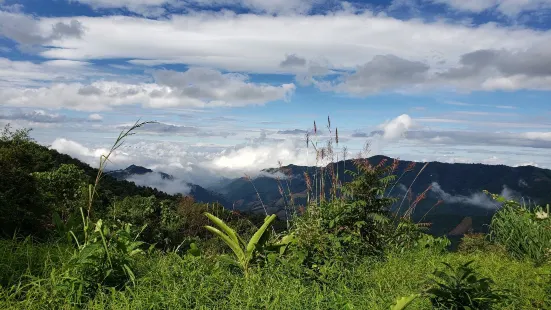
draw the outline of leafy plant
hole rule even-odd
[[[126,137],[132,135],[134,130],[142,126],[148,122],[141,123],[137,122],[129,129],[121,132],[114,144],[106,155],[101,155],[98,172],[94,185],[90,184],[88,190],[87,212],[85,216],[84,207],[80,208],[82,223],[82,239],[78,238],[74,231],[70,232],[76,245],[76,249],[71,258],[63,267],[63,278],[73,292],[78,292],[78,299],[82,296],[92,296],[98,287],[104,286],[122,289],[129,282],[135,284],[135,276],[134,272],[135,262],[135,256],[143,253],[140,247],[143,243],[136,240],[146,227],[145,224],[140,231],[133,236],[130,224],[126,223],[119,227],[115,225],[109,229],[101,219],[92,224],[91,213],[94,203],[94,199],[97,195],[103,172],[111,154],[117,150],[123,143]],[[64,170],[73,171],[73,167],[65,166]]]
[[[140,248],[144,242],[136,241],[144,227],[137,233],[133,232],[130,224],[125,224],[121,227],[114,226],[110,228],[105,226],[101,220],[98,221],[92,225],[88,223],[84,225],[84,242],[80,243],[75,235],[74,240],[78,247],[69,261],[64,267],[66,277],[79,285],[83,291],[90,292],[98,285],[118,288],[122,288],[129,282],[135,284],[136,277],[134,272],[136,256],[145,253]],[[82,216],[84,221],[84,212]]]
[[[446,266],[446,270],[438,270],[434,272],[435,279],[431,280],[433,286],[426,291],[425,293],[429,298],[433,306],[437,309],[447,309],[451,310],[468,309],[490,309],[491,306],[505,298],[505,295],[498,291],[491,288],[493,281],[488,278],[479,278],[471,266],[474,261],[470,261],[455,268],[446,263],[442,263]]]
[[[254,234],[248,242],[247,242],[234,230],[227,225],[219,218],[207,212],[205,214],[219,229],[208,225],[204,227],[224,241],[224,243],[230,247],[234,254],[236,260],[230,260],[230,262],[240,267],[246,276],[248,275],[250,265],[255,259],[257,254],[263,252],[269,237],[270,231],[268,229],[276,218],[275,214],[266,217],[263,224]]]
[[[404,297],[402,297],[396,300],[395,304],[390,307],[390,310],[402,310],[404,309],[413,302],[413,301],[421,296],[421,294],[414,294]]]
[[[490,240],[495,243],[503,245],[512,256],[519,259],[528,258],[532,260],[537,264],[541,264],[548,261],[548,254],[551,248],[551,222],[549,206],[545,208],[539,207],[532,207],[524,205],[512,200],[508,200],[497,195],[491,195],[497,202],[502,204],[501,209],[496,212],[492,219],[490,226]]]

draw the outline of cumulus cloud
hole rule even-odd
[[[157,65],[171,63],[214,68],[228,71],[254,73],[293,73],[301,85],[313,84],[321,89],[350,93],[363,96],[382,91],[415,91],[438,88],[459,88],[465,90],[485,90],[550,89],[551,76],[545,64],[549,63],[551,32],[516,27],[511,28],[488,24],[473,26],[457,24],[447,24],[443,21],[428,23],[416,19],[400,20],[366,11],[360,14],[342,10],[323,15],[259,15],[222,12],[196,12],[186,15],[172,15],[168,18],[156,20],[125,16],[81,17],[77,22],[67,18],[31,18],[25,15],[10,13],[11,18],[27,20],[42,31],[20,29],[22,34],[16,34],[10,25],[3,28],[3,34],[21,42],[41,42],[41,40],[24,36],[39,33],[41,38],[48,37],[51,42],[43,43],[39,54],[47,58],[77,60],[116,58],[131,59],[132,64]],[[212,76],[219,82],[220,76],[193,68],[183,76],[169,72],[159,73],[159,77],[184,80],[193,75]],[[260,96],[256,88],[245,95],[229,92],[240,99]],[[121,6],[130,5],[131,1],[123,2],[96,0],[106,5]],[[197,89],[180,89],[180,92],[200,93]],[[260,93],[263,97],[268,90],[264,88]],[[237,74],[232,79],[240,79],[243,75]],[[115,26],[118,32],[109,32]],[[340,75],[336,82],[331,79]],[[282,0],[269,4],[286,2]]]
[[[298,145],[298,141],[287,140],[282,142],[268,145],[250,146],[246,146],[235,150],[225,151],[211,161],[212,167],[228,173],[235,171],[241,174],[244,171],[250,173],[258,173],[261,169],[277,167],[280,160],[283,163],[292,163],[298,165],[306,165],[310,159],[309,165],[315,164],[313,153],[309,158],[304,148]]]
[[[294,54],[289,54],[291,55],[286,55],[285,59],[280,63],[280,66],[285,68],[286,67],[294,67],[296,66],[301,67],[306,65],[306,59],[300,57]]]
[[[431,191],[435,194],[446,203],[467,204],[483,208],[490,209],[496,209],[500,206],[487,195],[482,192],[474,193],[469,196],[457,195],[453,195],[445,192],[438,183],[434,182],[432,184]],[[515,194],[513,191],[505,186],[503,186],[503,191],[499,194],[507,199],[513,199]]]
[[[437,78],[441,78],[445,81],[460,88],[469,89],[476,89],[476,84],[480,84],[479,89],[486,90],[494,90],[498,89],[509,90],[513,90],[525,88],[538,89],[549,89],[547,84],[551,79],[551,71],[549,68],[551,65],[551,48],[546,44],[544,45],[532,46],[526,49],[517,51],[488,49],[478,50],[462,55],[459,62],[459,66],[451,68],[437,74]]]
[[[88,118],[90,120],[95,121],[99,121],[103,120],[103,118],[100,114],[94,113],[95,114],[90,114]]]
[[[412,119],[408,114],[403,114],[392,120],[388,122],[382,126],[383,132],[383,136],[382,134],[383,139],[388,140],[397,140],[405,136],[406,132],[415,124]]]
[[[193,68],[184,72],[166,71],[160,71],[153,74],[157,83],[146,83],[134,84],[112,81],[97,81],[90,84],[74,83],[57,83],[50,86],[35,88],[0,88],[0,97],[4,104],[12,106],[37,106],[54,108],[63,107],[77,110],[92,111],[104,110],[116,106],[138,104],[148,107],[158,108],[181,107],[200,107],[243,106],[255,104],[263,104],[270,101],[287,100],[295,90],[295,84],[283,84],[278,86],[248,82],[248,76],[241,74],[224,74],[211,69]]]
[[[248,82],[249,77],[244,74],[240,74],[232,73],[224,74],[216,70],[204,68],[192,68],[184,72],[178,72],[166,70],[162,71],[157,71],[154,75],[156,82],[160,85],[169,87],[183,97],[202,98],[206,98],[210,99],[212,103],[225,105],[228,102],[240,105],[253,104],[257,104],[275,100],[286,99],[293,92],[295,88],[294,84],[284,84],[280,86],[273,86],[266,84],[255,84]]]
[[[516,28],[499,27],[491,24],[474,27],[441,22],[425,23],[419,20],[401,20],[369,13],[355,14],[344,12],[322,15],[277,16],[203,12],[189,15],[173,15],[169,18],[160,20],[149,20],[132,17],[88,17],[78,18],[87,29],[82,40],[71,39],[57,40],[54,45],[41,53],[45,57],[80,60],[110,58],[134,58],[133,63],[150,64],[177,63],[213,67],[231,71],[266,73],[289,72],[288,68],[282,68],[282,55],[301,55],[296,57],[304,60],[323,59],[335,70],[352,70],[364,66],[383,70],[383,77],[389,79],[394,73],[384,65],[399,65],[408,70],[400,78],[410,82],[412,78],[423,74],[427,65],[433,71],[443,71],[456,63],[462,55],[482,49],[497,49],[516,50],[539,44],[545,45],[551,37],[550,32]],[[360,71],[356,79],[372,78],[367,71]],[[59,19],[41,19],[40,21],[51,25]],[[117,32],[104,36],[112,27],[117,27]],[[148,42],[160,42],[153,46]],[[175,36],[181,40],[172,40]]]
[[[263,174],[262,169],[278,167],[279,160],[284,164],[315,165],[315,155],[306,149],[303,141],[288,139],[280,141],[265,141],[253,144],[236,146],[213,145],[206,143],[191,144],[183,142],[169,141],[146,140],[127,142],[113,154],[108,165],[107,170],[123,169],[132,164],[143,166],[172,175],[177,183],[159,179],[155,176],[139,177],[135,180],[138,184],[153,186],[172,192],[181,190],[180,185],[190,183],[196,184],[209,188],[228,178],[234,178],[243,177],[245,173],[254,178]],[[79,159],[96,168],[101,155],[108,152],[108,145],[100,145],[84,144],[64,138],[57,138],[51,144],[51,148]]]
[[[356,69],[354,73],[345,76],[343,81],[329,89],[357,94],[369,94],[379,92],[385,90],[406,87],[410,87],[418,83],[422,83],[426,80],[429,69],[428,65],[418,61],[412,61],[401,58],[394,55],[377,55],[372,60]]]
[[[35,45],[44,45],[49,44],[56,40],[72,38],[79,38],[84,34],[85,30],[81,22],[75,19],[63,21],[41,23],[41,20],[35,19],[34,17],[16,12],[0,11],[0,35],[8,38],[21,44],[30,46]]]
[[[109,149],[105,148],[90,148],[85,146],[80,143],[63,138],[56,138],[49,147],[61,153],[67,154],[71,156],[79,159],[93,167],[97,167],[99,162],[100,157],[109,153]],[[132,164],[133,158],[120,151],[116,151],[110,156],[111,162],[116,163],[115,168],[122,168]]]

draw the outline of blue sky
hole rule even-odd
[[[113,158],[114,169],[133,163],[171,172],[195,183],[206,184],[218,176],[238,176],[282,164],[315,164],[315,154],[305,148],[304,134],[312,128],[314,119],[322,129],[329,114],[340,135],[339,151],[345,144],[351,154],[361,150],[365,142],[371,143],[371,154],[383,154],[405,159],[537,166],[551,168],[551,26],[551,0],[389,0],[357,1],[293,0],[0,0],[0,124],[33,128],[33,137],[42,143],[93,164],[110,145],[120,130],[139,119],[160,122],[143,128]],[[325,128],[317,138],[320,142],[328,138]]]

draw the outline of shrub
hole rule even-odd
[[[479,310],[489,309],[494,304],[505,298],[505,295],[498,291],[491,288],[493,281],[488,278],[479,278],[472,267],[469,266],[474,262],[470,261],[455,268],[445,262],[446,270],[438,270],[434,272],[435,279],[432,280],[433,286],[426,291],[434,308],[437,309],[456,310],[465,309],[481,309]]]
[[[466,253],[485,252],[485,251],[494,252],[503,252],[504,248],[497,244],[492,243],[489,239],[488,235],[481,233],[473,233],[464,235],[458,247],[458,251]]]
[[[537,264],[541,264],[548,261],[548,255],[551,249],[551,220],[549,217],[549,206],[545,209],[538,207],[531,207],[523,205],[515,201],[505,199],[496,195],[492,195],[494,199],[503,204],[493,217],[490,226],[490,240],[505,247],[506,250],[514,257],[519,259],[528,258],[532,260]]]
[[[50,214],[57,213],[63,223],[67,222],[70,216],[86,206],[87,194],[87,183],[88,179],[84,172],[74,165],[66,164],[62,164],[58,169],[47,172],[36,172],[32,174],[35,179],[41,198],[41,204],[48,209]]]

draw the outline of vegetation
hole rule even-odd
[[[398,181],[411,170],[398,171],[399,161],[372,163],[359,158],[348,182],[339,179],[338,165],[304,174],[308,184],[306,205],[298,205],[287,180],[277,180],[286,212],[281,220],[267,212],[261,217],[224,209],[221,205],[196,203],[191,197],[174,196],[111,179],[103,171],[110,156],[141,123],[137,123],[130,130],[121,133],[110,152],[100,159],[100,170],[95,170],[73,159],[69,159],[33,142],[27,130],[12,131],[6,127],[0,141],[0,223],[4,237],[0,244],[0,309],[13,309],[362,309],[551,309],[549,208],[527,206],[491,195],[501,207],[491,222],[489,235],[466,235],[456,252],[449,251],[449,239],[425,234],[430,223],[412,220],[417,206],[425,197],[426,191],[414,197],[409,190],[403,198],[391,195]],[[319,160],[333,162],[335,155],[332,145],[338,145],[337,129],[323,148],[315,136],[306,140],[315,150]],[[411,179],[413,183],[426,166]]]

